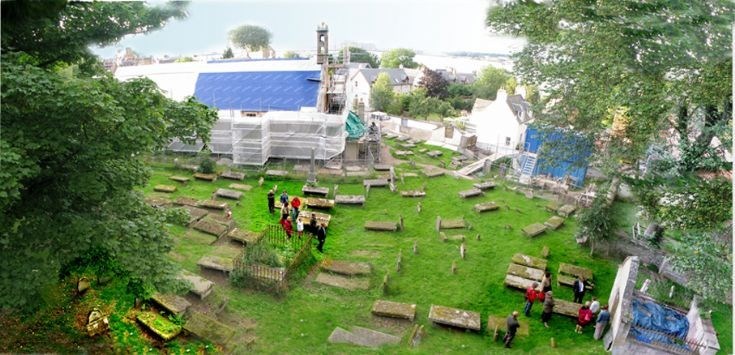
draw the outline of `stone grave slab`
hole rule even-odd
[[[317,220],[317,223],[324,223],[326,228],[327,227],[328,227],[332,217],[331,215],[325,213],[312,211],[305,211],[304,214],[300,213],[300,219],[301,217],[305,226],[310,224],[311,219],[311,215],[314,214]]]
[[[204,218],[193,224],[192,228],[201,232],[213,235],[218,237],[223,235],[229,230],[228,226],[209,218]]]
[[[329,188],[327,187],[323,187],[304,185],[302,188],[302,193],[305,195],[309,194],[314,195],[318,195],[326,197],[327,196],[329,192]]]
[[[177,189],[177,187],[176,186],[168,185],[158,185],[154,186],[154,191],[166,193],[172,193],[176,191]]]
[[[283,170],[278,170],[270,169],[266,171],[265,175],[269,177],[284,177],[288,175],[288,172]]]
[[[533,283],[539,281],[532,280],[517,276],[513,275],[506,274],[504,281],[504,285],[515,288],[521,290],[525,290],[529,287],[531,287]]]
[[[579,309],[582,307],[582,304],[560,299],[554,297],[555,305],[553,309],[553,313],[554,313],[574,318],[577,318]]]
[[[182,164],[181,167],[184,171],[185,170],[193,172],[197,172],[198,168],[198,166],[194,164]]]
[[[227,179],[241,181],[245,179],[245,173],[240,172],[228,171],[221,174],[220,177]]]
[[[462,234],[455,234],[457,235],[452,235],[447,237],[448,240],[459,242],[463,242],[466,241],[466,236]]]
[[[387,179],[365,179],[367,180],[363,180],[363,186],[378,187],[385,187],[389,185],[389,183]]]
[[[186,206],[196,207],[199,205],[199,201],[193,198],[187,197],[179,197],[174,200],[174,204]]]
[[[397,150],[393,153],[397,156],[401,157],[406,156],[410,156],[415,154],[411,151],[403,150]]]
[[[243,193],[243,192],[239,191],[221,188],[218,188],[215,193],[218,197],[236,200],[238,200],[242,197]]]
[[[211,270],[220,271],[227,273],[231,272],[234,268],[234,261],[230,258],[226,258],[218,256],[210,255],[206,255],[197,260],[197,265],[202,268]]]
[[[557,201],[550,201],[545,207],[546,210],[553,213],[556,213],[561,206]]]
[[[398,137],[397,140],[403,142],[407,141],[411,138],[410,137],[405,135],[402,135]]]
[[[542,270],[546,270],[548,261],[545,259],[534,257],[519,253],[515,253],[512,258],[512,262],[516,264],[523,265]]]
[[[393,139],[398,137],[398,135],[393,133],[385,133],[384,135],[386,139]]]
[[[145,202],[152,207],[162,207],[167,205],[171,203],[172,202],[168,199],[161,197],[150,196],[146,196],[145,198]]]
[[[203,301],[212,291],[214,286],[213,282],[193,273],[184,270],[178,275],[178,279],[190,282],[192,286],[189,291],[200,297]]]
[[[315,198],[311,197],[306,199],[305,204],[308,207],[312,208],[325,209],[329,209],[333,208],[335,204],[335,200],[333,200],[322,198]]]
[[[369,171],[348,171],[344,174],[348,177],[366,177],[371,175]]]
[[[334,200],[336,204],[357,205],[362,205],[365,203],[365,199],[364,195],[336,195]]]
[[[189,179],[191,178],[182,176],[175,175],[171,175],[173,176],[169,176],[169,179],[183,184],[187,183],[191,180]]]
[[[446,220],[442,219],[440,224],[440,228],[443,229],[458,229],[465,228],[466,224],[464,219],[450,219]]]
[[[425,197],[426,193],[424,191],[416,190],[409,190],[407,191],[401,191],[400,193],[402,197],[408,197],[412,198],[419,197]]]
[[[485,182],[477,183],[473,185],[476,188],[483,191],[491,189],[494,189],[496,186],[495,182],[491,181],[487,181]]]
[[[415,138],[412,138],[408,140],[408,143],[415,144],[419,144],[423,142],[423,140]]]
[[[427,151],[426,155],[431,157],[435,158],[439,157],[443,155],[443,152],[437,150],[433,150],[428,152]]]
[[[429,150],[426,148],[419,148],[417,151],[420,153],[425,153]]]
[[[404,172],[406,173],[402,173],[403,178],[418,177],[418,174],[411,172]]]
[[[481,196],[482,194],[482,190],[475,188],[467,190],[461,191],[458,193],[461,198],[465,198]]]
[[[203,313],[199,312],[192,312],[183,326],[186,331],[202,339],[208,340],[216,344],[224,345],[229,343],[235,336],[237,332],[234,328],[230,327]]]
[[[217,175],[215,174],[195,173],[194,176],[194,178],[198,180],[207,181],[211,182],[216,181],[217,177]]]
[[[389,171],[392,167],[392,165],[388,164],[376,164],[372,167],[377,171]]]
[[[432,178],[442,176],[445,174],[444,171],[432,169],[426,169],[422,172],[429,178]]]
[[[155,293],[151,298],[154,302],[165,309],[169,312],[177,316],[182,316],[191,305],[191,303],[184,298],[174,294],[169,294]]]
[[[356,290],[365,290],[369,289],[369,279],[363,279],[353,278],[327,273],[321,272],[316,276],[315,282],[334,287],[341,288],[353,291]]]
[[[382,221],[366,221],[363,227],[367,230],[376,231],[398,231],[398,222]]]
[[[201,219],[206,216],[209,212],[205,209],[186,205],[181,208],[188,210],[190,218],[189,219],[188,224],[191,224]]]
[[[225,210],[229,208],[229,205],[225,202],[223,202],[215,200],[203,200],[197,202],[197,207],[200,207],[210,209],[221,210]]]
[[[543,223],[545,224],[544,225],[548,227],[551,230],[555,230],[562,226],[564,223],[564,218],[557,216],[553,216]]]
[[[231,239],[242,243],[246,246],[257,244],[263,236],[262,233],[243,230],[238,228],[235,228],[229,232],[227,236]]]
[[[499,207],[497,206],[495,202],[488,202],[484,203],[474,204],[474,210],[479,213],[498,210]]]
[[[328,339],[329,343],[345,343],[374,348],[389,344],[396,344],[400,343],[400,338],[392,335],[368,329],[354,326],[351,332],[337,326],[330,335]]]
[[[372,314],[379,316],[394,318],[406,319],[413,321],[416,315],[416,304],[412,304],[402,303],[384,300],[376,300],[372,307]]]
[[[349,254],[353,257],[362,258],[374,259],[380,257],[381,253],[377,251],[369,250],[354,250]]]
[[[539,235],[545,232],[547,228],[545,225],[539,223],[535,223],[530,225],[523,228],[522,230],[523,234],[529,237],[534,237]]]
[[[568,217],[572,215],[576,210],[576,206],[568,204],[564,205],[557,210],[557,212],[560,216],[564,217]]]
[[[487,330],[490,335],[492,335],[496,328],[503,334],[507,331],[506,327],[507,323],[507,317],[489,315],[487,325]],[[516,334],[522,336],[527,336],[530,334],[529,329],[529,321],[525,319],[521,319],[519,316],[518,321],[520,326],[517,330]]]
[[[409,150],[407,149],[412,149],[416,147],[416,145],[412,143],[407,143],[403,144],[399,144],[399,146],[403,148]]]
[[[481,326],[480,314],[476,312],[436,305],[432,305],[429,314],[428,319],[435,323],[461,328],[478,331],[480,330]]]
[[[363,262],[354,262],[338,260],[324,260],[320,265],[321,270],[337,274],[349,276],[353,276],[368,275],[371,273],[372,269],[371,265],[367,263]]]
[[[508,274],[521,277],[528,279],[535,280],[540,282],[543,279],[545,271],[540,269],[537,269],[522,265],[511,263],[508,268],[507,273]]]
[[[246,192],[251,190],[253,186],[245,184],[234,183],[227,186],[231,189],[238,190]]]
[[[559,269],[559,273],[568,275],[573,276],[579,276],[584,278],[587,280],[593,280],[593,273],[590,269],[566,263],[560,263]]]
[[[556,278],[557,284],[560,285],[566,286],[573,287],[576,277],[562,274],[558,274]],[[588,290],[593,290],[593,286],[589,284],[586,284],[585,287]]]
[[[136,316],[137,321],[165,341],[168,341],[176,337],[181,331],[182,327],[173,323],[165,317],[155,312],[141,312]]]

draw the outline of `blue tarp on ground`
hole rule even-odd
[[[631,333],[638,341],[646,343],[656,342],[660,343],[680,346],[685,349],[688,349],[687,343],[683,343],[690,328],[685,314],[659,304],[653,301],[637,298],[632,299],[633,326],[631,329]]]
[[[583,137],[573,133],[563,131],[559,129],[551,130],[542,130],[533,126],[529,126],[526,130],[525,143],[524,147],[528,152],[538,154],[536,165],[533,175],[548,175],[560,179],[569,175],[578,187],[583,186],[587,170],[588,161],[591,154],[592,144]],[[572,153],[556,151],[548,147],[558,147],[570,150]],[[521,164],[523,164],[524,156],[521,156]],[[547,149],[543,149],[545,144]]]
[[[224,110],[235,110],[260,112],[280,110],[285,111],[298,111],[302,107],[316,107],[320,75],[320,71],[260,71],[253,72],[200,73],[197,79],[194,96],[201,102],[213,107]]]

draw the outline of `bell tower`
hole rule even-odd
[[[328,64],[328,27],[323,21],[317,28],[316,35],[317,33],[317,64]]]

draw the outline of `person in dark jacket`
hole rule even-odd
[[[506,333],[504,337],[504,344],[505,348],[511,348],[511,344],[520,325],[517,319],[519,313],[517,311],[513,311],[511,315],[507,319],[506,323],[507,329]]]
[[[317,218],[315,214],[313,213],[312,213],[310,218],[309,227],[309,232],[315,235],[316,234],[318,225],[317,224]]]
[[[586,290],[586,282],[584,278],[583,277],[577,276],[573,284],[573,288],[574,296],[573,302],[578,303],[582,303]]]
[[[543,311],[542,309],[541,319],[545,327],[549,328],[548,322],[551,318],[551,317],[555,304],[552,291],[548,291],[545,295],[545,299],[543,305]]]
[[[608,309],[608,305],[604,305],[598,315],[595,326],[594,339],[598,340],[601,338],[605,328],[609,321],[610,315]]]
[[[273,190],[272,189],[267,193],[268,205],[269,213],[272,214],[274,213],[275,209],[275,195]]]
[[[316,234],[318,242],[317,249],[318,251],[323,253],[323,248],[326,238],[326,232],[325,223],[321,223],[317,229],[317,233]]]

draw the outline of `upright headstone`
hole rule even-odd
[[[650,279],[646,279],[643,284],[640,290],[641,293],[647,293],[647,291],[651,283],[651,281]]]
[[[309,176],[308,174],[307,184],[316,184],[317,180],[316,172],[315,167],[315,150],[313,147],[311,150],[310,159]]]

